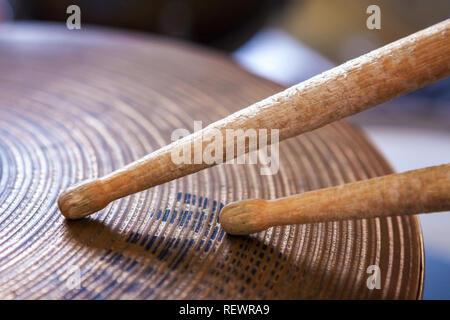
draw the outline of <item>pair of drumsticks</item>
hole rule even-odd
[[[69,219],[78,219],[102,209],[112,201],[212,166],[215,164],[175,164],[171,159],[171,151],[186,144],[191,150],[198,142],[204,147],[208,144],[201,138],[216,129],[223,133],[228,129],[279,129],[280,141],[317,128],[367,109],[450,76],[450,18],[442,22],[359,57],[239,111],[207,127],[183,140],[175,142],[101,178],[85,181],[71,187],[59,196],[58,205],[63,215]],[[272,226],[294,224],[368,218],[386,216],[425,213],[450,210],[450,164],[394,174],[269,201],[259,199],[242,201],[230,204],[223,208],[220,215],[221,225],[227,233],[242,235],[261,231]],[[223,157],[227,160],[226,151],[234,139],[225,143]]]

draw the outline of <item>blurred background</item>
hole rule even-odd
[[[80,7],[82,28],[87,25],[100,25],[162,35],[196,43],[226,52],[244,68],[263,77],[287,86],[297,83],[336,65],[450,17],[450,0],[399,0],[395,1],[355,0],[150,0],[143,1],[131,0],[0,0],[0,22],[32,20],[41,20],[65,23],[68,16],[65,9],[74,3]],[[446,79],[423,89],[353,117],[349,120],[361,126],[397,171],[403,171],[450,162],[450,79]],[[426,265],[424,299],[450,299],[450,214],[420,215],[425,245]],[[368,30],[366,21],[370,14],[366,13],[367,6],[377,4],[381,10],[381,29]]]

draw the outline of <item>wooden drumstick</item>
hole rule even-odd
[[[450,164],[446,164],[407,172],[380,177],[304,193],[274,200],[263,200],[259,199],[239,201],[228,205],[223,208],[220,215],[221,225],[227,233],[235,235],[244,235],[259,232],[274,226],[323,222],[356,219],[436,212],[450,210]]]
[[[182,145],[189,145],[191,151],[200,142],[203,151],[209,142],[201,138],[215,129],[221,131],[224,138],[226,129],[279,129],[279,139],[283,140],[317,128],[367,109],[446,77],[450,75],[450,18],[442,22],[341,65],[239,111],[185,138],[158,150],[133,163],[102,178],[85,181],[69,188],[59,196],[58,205],[63,215],[70,219],[80,218],[102,209],[112,201],[215,165],[206,163],[196,164],[183,163],[175,164],[171,159],[171,151]],[[234,141],[224,141],[223,156],[225,161],[227,149],[233,148]]]

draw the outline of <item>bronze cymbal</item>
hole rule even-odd
[[[249,74],[221,53],[183,43],[130,33],[87,28],[73,32],[56,25],[20,24],[0,27],[0,235],[0,298],[113,299],[234,299],[415,299],[421,297],[423,286],[423,245],[418,219],[409,216],[278,227],[247,237],[232,237],[225,234],[219,225],[218,214],[222,206],[232,201],[256,197],[269,199],[392,173],[391,167],[359,129],[344,120],[280,143],[280,171],[274,176],[260,176],[258,165],[221,165],[116,201],[100,212],[87,219],[67,223],[59,212],[56,203],[58,193],[69,185],[87,178],[101,176],[169,143],[174,129],[185,128],[192,132],[194,120],[201,120],[204,126],[282,89],[279,85]],[[368,267],[377,264],[381,277],[381,289],[368,289]]]

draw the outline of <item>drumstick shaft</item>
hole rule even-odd
[[[215,165],[204,163],[197,164],[187,163],[175,164],[171,158],[171,150],[187,144],[192,151],[195,145],[201,144],[202,150],[210,143],[202,138],[214,129],[221,131],[224,137],[226,129],[279,129],[279,139],[283,140],[317,128],[380,104],[398,96],[415,90],[446,77],[450,74],[450,19],[447,20],[350,61],[239,111],[181,140],[175,142],[129,165],[102,178],[83,182],[70,188],[61,194],[58,204],[62,214],[68,218],[80,218],[103,208],[111,201],[187,175]],[[235,144],[234,141],[224,141],[223,156],[225,160],[231,144]]]
[[[221,225],[227,233],[238,235],[250,234],[264,230],[272,226],[323,222],[356,219],[436,212],[450,210],[450,164],[432,167],[399,174],[394,174],[362,181],[300,194],[275,200],[246,200],[230,204],[224,207],[220,215]]]

